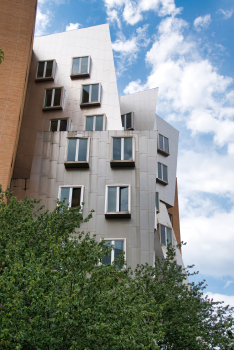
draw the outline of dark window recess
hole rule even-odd
[[[126,113],[128,114],[121,115],[122,126],[123,126],[125,130],[129,130],[133,129],[133,114],[132,112],[130,113]]]
[[[55,89],[54,99],[54,103],[53,106],[60,106],[61,96],[61,89]]]
[[[60,127],[59,131],[67,131],[67,119],[63,119],[65,120],[60,120]]]
[[[54,132],[59,131],[67,131],[67,119],[63,119],[59,120],[51,120],[50,125],[50,131]]]
[[[88,103],[89,101],[89,96],[90,92],[89,94],[90,87],[88,84],[87,86],[83,86],[82,102],[83,103]]]
[[[51,121],[50,127],[50,131],[55,132],[57,131],[58,127],[58,121],[56,120],[52,120],[54,121]]]
[[[52,76],[53,66],[53,61],[48,61],[46,67],[46,72],[45,77],[50,77]]]
[[[171,223],[173,223],[173,218],[172,214],[168,213],[169,217]]]
[[[155,198],[156,202],[156,210],[159,211],[159,194],[160,193],[156,192],[156,200]]]
[[[51,61],[46,61],[38,62],[36,78],[36,81],[42,80],[40,81],[47,80],[54,80],[54,75],[56,64],[55,60],[49,60]]]
[[[81,188],[73,188],[72,199],[71,207],[76,207],[80,206],[81,202],[80,204],[81,190]]]
[[[38,65],[37,78],[43,78],[44,70],[44,68],[45,62],[39,62]]]
[[[51,107],[52,99],[52,94],[53,90],[51,89],[47,89],[46,91],[45,102],[44,106],[47,107]]]

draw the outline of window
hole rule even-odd
[[[89,141],[91,141],[87,138],[69,138],[68,140],[66,158],[65,162],[65,166],[66,168],[77,167],[89,167]]]
[[[121,252],[125,252],[126,248],[125,249],[126,243],[124,239],[119,239],[117,240],[105,240],[105,246],[114,246],[114,247],[109,254],[110,255],[105,255],[102,260],[102,264],[112,264],[114,261],[114,259],[118,258],[119,255],[123,253]],[[123,267],[122,265],[121,270]]]
[[[156,211],[159,212],[159,194],[160,193],[156,192],[155,200],[156,204],[155,203],[156,207]]]
[[[72,59],[72,63],[71,76],[72,79],[82,77],[89,77],[90,75],[90,56],[86,56],[82,57],[76,57]]]
[[[45,94],[43,110],[44,110],[63,109],[63,105],[64,97],[65,90],[61,87],[57,87],[59,88],[53,88],[47,89],[45,90]]]
[[[54,132],[59,131],[67,131],[67,119],[59,119],[55,120],[51,120],[50,123],[50,131]]]
[[[61,186],[59,189],[59,198],[61,202],[65,197],[65,205],[69,204],[69,207],[77,207],[82,205],[84,192],[84,186],[73,186],[71,187],[67,186]]]
[[[158,175],[157,182],[159,182],[165,185],[169,184],[168,183],[167,166],[159,162],[158,163]]]
[[[81,102],[80,106],[82,107],[89,106],[100,106],[101,92],[101,84],[93,84],[89,85],[82,85],[81,94]]]
[[[112,156],[111,163],[111,167],[131,166],[133,167],[135,166],[134,151],[134,138],[132,137],[113,137]]]
[[[122,115],[121,114],[122,126],[123,126],[125,130],[131,130],[135,129],[133,127],[133,112],[129,113],[126,114]]]
[[[101,131],[105,130],[105,116],[103,115],[97,115],[95,116],[86,116],[86,123],[85,130],[88,131]]]
[[[166,246],[170,244],[171,246],[172,242],[172,232],[171,228],[165,227],[167,226],[160,225],[161,244]]]
[[[36,78],[35,80],[37,81],[54,80],[55,73],[56,67],[56,61],[54,60],[50,60],[48,61],[40,61],[38,62]]]
[[[173,218],[172,214],[168,213],[171,224],[173,223]]]
[[[168,138],[160,134],[159,133],[159,137],[158,150],[159,152],[167,156],[169,155],[169,142]]]
[[[115,186],[109,185],[107,186],[106,187],[106,196],[105,211],[105,215],[107,218],[110,217],[126,217],[130,218],[131,216],[131,210],[130,212],[131,205],[130,200],[131,202],[131,195],[130,185],[119,185]]]

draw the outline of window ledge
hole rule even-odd
[[[70,75],[71,79],[77,79],[85,77],[90,77],[90,74],[88,72],[84,73],[72,74]]]
[[[161,179],[157,178],[156,177],[156,182],[166,186],[167,184],[168,186],[168,182],[165,181]]]
[[[98,101],[94,102],[81,103],[80,106],[81,108],[88,107],[99,106],[102,104]]]
[[[128,212],[109,212],[105,213],[105,217],[108,218],[131,218],[131,212],[127,211]]]
[[[167,152],[163,150],[158,148],[157,152],[158,150],[158,154],[159,153],[167,157],[168,155],[169,157],[170,153],[167,153]]]
[[[111,160],[110,162],[110,166],[113,167],[135,167],[135,161],[133,160]]]
[[[51,77],[35,78],[35,82],[51,81],[54,81],[54,79],[51,75]]]
[[[67,161],[69,162],[64,162],[65,169],[66,168],[89,168],[89,163],[86,161]]]
[[[49,107],[43,107],[42,110],[45,111],[57,110],[61,110],[64,108],[61,106],[53,106]]]

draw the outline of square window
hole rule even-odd
[[[67,131],[67,119],[59,119],[55,120],[51,120],[50,123],[50,131],[54,132],[59,131]]]
[[[80,167],[84,168],[85,167],[89,167],[89,145],[90,139],[88,138],[69,138],[68,140],[66,156],[65,163],[65,167],[67,168],[76,167]]]
[[[81,94],[81,102],[80,106],[82,107],[95,106],[100,106],[101,94],[101,85],[99,82],[98,84],[82,85]]]
[[[89,77],[90,75],[90,63],[91,61],[90,56],[84,56],[82,57],[76,57],[72,58],[72,64],[71,75],[70,75],[72,79],[85,77]]]
[[[115,261],[113,260],[119,257],[118,256],[123,253],[124,251],[126,255],[126,241],[125,239],[121,239],[115,240],[107,239],[109,240],[105,240],[105,246],[113,246],[113,248],[108,255],[105,255],[102,260],[102,264],[111,264]],[[125,266],[119,267],[117,264],[117,268],[123,269],[124,267]]]
[[[159,133],[158,146],[158,152],[164,154],[162,155],[168,156],[169,154],[169,139],[166,137],[160,134]]]
[[[96,116],[86,116],[86,121],[85,130],[88,131],[101,131],[105,130],[105,116],[103,115],[98,115]]]
[[[45,90],[45,96],[44,101],[43,110],[48,110],[63,109],[64,99],[65,95],[65,91],[63,87],[60,87],[56,88],[50,88]]]
[[[39,61],[37,66],[37,70],[36,77],[35,81],[53,81],[55,76],[56,66],[56,61],[54,60],[49,60],[47,61]]]
[[[124,130],[134,130],[133,123],[133,112],[128,113],[123,115],[121,115],[122,126],[124,127]]]
[[[110,163],[111,167],[119,167],[128,166],[134,167],[135,165],[135,155],[134,138],[132,137],[113,137],[112,150],[112,158]]]
[[[167,227],[163,225],[160,225],[160,236],[161,244],[166,246],[171,245],[172,245],[172,232],[171,228]]]
[[[59,191],[59,200],[62,201],[65,197],[65,204],[68,204],[69,208],[71,207],[75,207],[82,206],[83,199],[84,193],[84,186],[70,186],[72,187],[66,186],[60,186]]]
[[[167,166],[159,162],[158,163],[158,173],[157,182],[159,182],[165,185],[169,184],[168,183],[168,175]]]
[[[106,218],[123,217],[125,217],[130,218],[131,216],[131,189],[130,185],[119,185],[117,186],[113,185],[109,185],[106,187],[105,214]]]

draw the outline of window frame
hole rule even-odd
[[[108,184],[107,186],[106,184],[105,197],[105,217],[108,218],[118,218],[116,217],[123,218],[131,218],[131,185],[129,184]],[[116,212],[109,212],[107,211],[108,207],[108,188],[111,187],[117,187],[116,204],[116,208],[118,211],[119,203],[119,189],[124,187],[128,187],[128,211],[124,212],[114,211]]]
[[[80,200],[81,211],[83,210],[83,206],[82,204],[84,201],[84,185],[61,185],[60,187],[59,185],[58,198],[61,202],[60,195],[61,197],[61,188],[70,188],[68,201],[69,205],[68,207],[71,208],[72,193],[72,189],[75,188],[79,188],[81,189]]]
[[[58,121],[57,129],[58,130],[54,132],[60,132],[59,128],[60,130],[60,124],[61,120],[67,120],[67,131],[66,129],[67,132],[69,128],[68,127],[69,126],[68,123],[68,118],[61,118],[59,119],[50,119],[50,124],[49,131],[52,132],[53,132],[51,129],[51,122],[54,121]]]
[[[173,246],[173,235],[172,228],[165,225],[159,224],[159,227],[160,231],[159,229],[160,235],[160,243],[161,245],[166,247],[168,246],[167,237],[167,229],[171,230],[171,246]],[[161,234],[161,228],[162,226],[165,227],[165,232],[166,238],[165,236],[166,244],[166,245],[162,243]]]
[[[90,137],[69,137],[68,135],[66,144],[65,153],[64,164],[65,168],[89,168],[90,154]],[[87,146],[86,161],[77,161],[79,160],[71,161],[67,161],[67,155],[68,149],[69,139],[77,139],[75,140],[83,139],[87,139]],[[79,146],[79,142],[76,141],[76,156],[78,156]]]
[[[43,60],[37,61],[37,66],[36,73],[35,82],[46,81],[54,81],[57,65],[56,60],[54,59],[50,59],[48,60]],[[47,62],[53,62],[52,71],[52,75],[49,77],[45,77],[46,67],[47,67]],[[46,63],[44,66],[43,77],[37,77],[39,65],[39,63],[43,63],[42,62]]]
[[[45,91],[43,103],[43,108],[42,106],[43,111],[56,110],[62,110],[64,106],[65,94],[65,90],[63,86],[54,87],[51,87],[45,88]],[[53,105],[46,107],[45,105],[46,95],[46,91],[48,90],[52,90],[52,95],[51,104],[55,103],[54,102],[54,97],[56,88],[57,89],[61,89],[60,104],[59,106],[53,106]],[[65,117],[64,119],[66,119]]]
[[[126,262],[127,260],[126,253],[127,255],[126,249],[127,245],[126,247],[126,238],[103,238],[104,241],[111,241],[111,245],[113,245],[113,242],[116,241],[123,241],[123,245],[124,247],[123,252],[125,253],[124,256]],[[114,260],[114,249],[112,249],[111,252],[111,264],[113,264]],[[123,265],[123,268],[121,270],[125,269],[126,267],[126,265]]]
[[[91,58],[92,57],[88,55],[85,55],[81,56],[76,56],[71,58],[71,70],[70,75],[71,79],[74,79],[86,77],[90,77]],[[87,72],[83,73],[80,73],[72,74],[73,66],[73,60],[78,58],[80,59],[85,58],[83,57],[88,57],[88,63]],[[81,67],[81,59],[80,61],[79,66],[79,71]]]
[[[103,114],[87,115],[85,115],[85,127],[84,125],[85,130],[83,130],[87,132],[89,130],[86,130],[86,118],[89,117],[94,117],[93,124],[93,128],[96,123],[96,117],[99,116],[103,116],[103,130],[101,131],[105,131],[106,129],[106,116],[103,112]],[[96,131],[97,130],[92,130],[92,132]]]
[[[159,133],[158,136],[158,153],[160,153],[164,155],[164,156],[168,156],[170,155],[169,151],[170,153],[169,142],[169,138]],[[164,150],[166,149],[161,149],[160,146],[159,139],[159,135],[163,137],[163,147],[166,148],[164,147],[165,141],[164,142],[165,138],[168,140],[168,152]]]
[[[81,89],[80,102],[80,106],[81,108],[85,107],[94,106],[100,106],[101,104],[101,83],[91,83],[89,84],[81,84]],[[89,102],[82,102],[83,91],[83,87],[86,86],[92,86],[95,85],[99,85],[98,96],[98,101],[91,102],[92,89],[91,87],[91,92],[89,94]]]
[[[126,135],[122,136],[111,136],[111,155],[110,166],[113,167],[135,167],[135,137],[132,135]],[[122,159],[123,158],[124,148],[124,139],[126,138],[132,138],[132,159],[126,160]],[[114,160],[113,157],[113,148],[114,144],[113,142],[114,138],[120,138],[121,140],[121,158],[120,160]]]
[[[124,116],[124,126],[121,126],[125,129],[123,130],[134,130],[134,112],[128,112],[121,115],[121,124],[122,122],[122,116]],[[126,115],[128,114],[131,113],[131,126],[130,128],[126,128]]]
[[[164,179],[159,178],[159,174],[157,174],[156,182],[160,183],[166,186],[167,184],[168,186],[168,166],[160,162],[157,162],[157,172],[158,170],[158,164],[162,164],[161,165],[166,167],[167,171],[167,181],[163,180]],[[163,175],[163,173],[162,169],[164,168],[161,168],[161,172]]]

